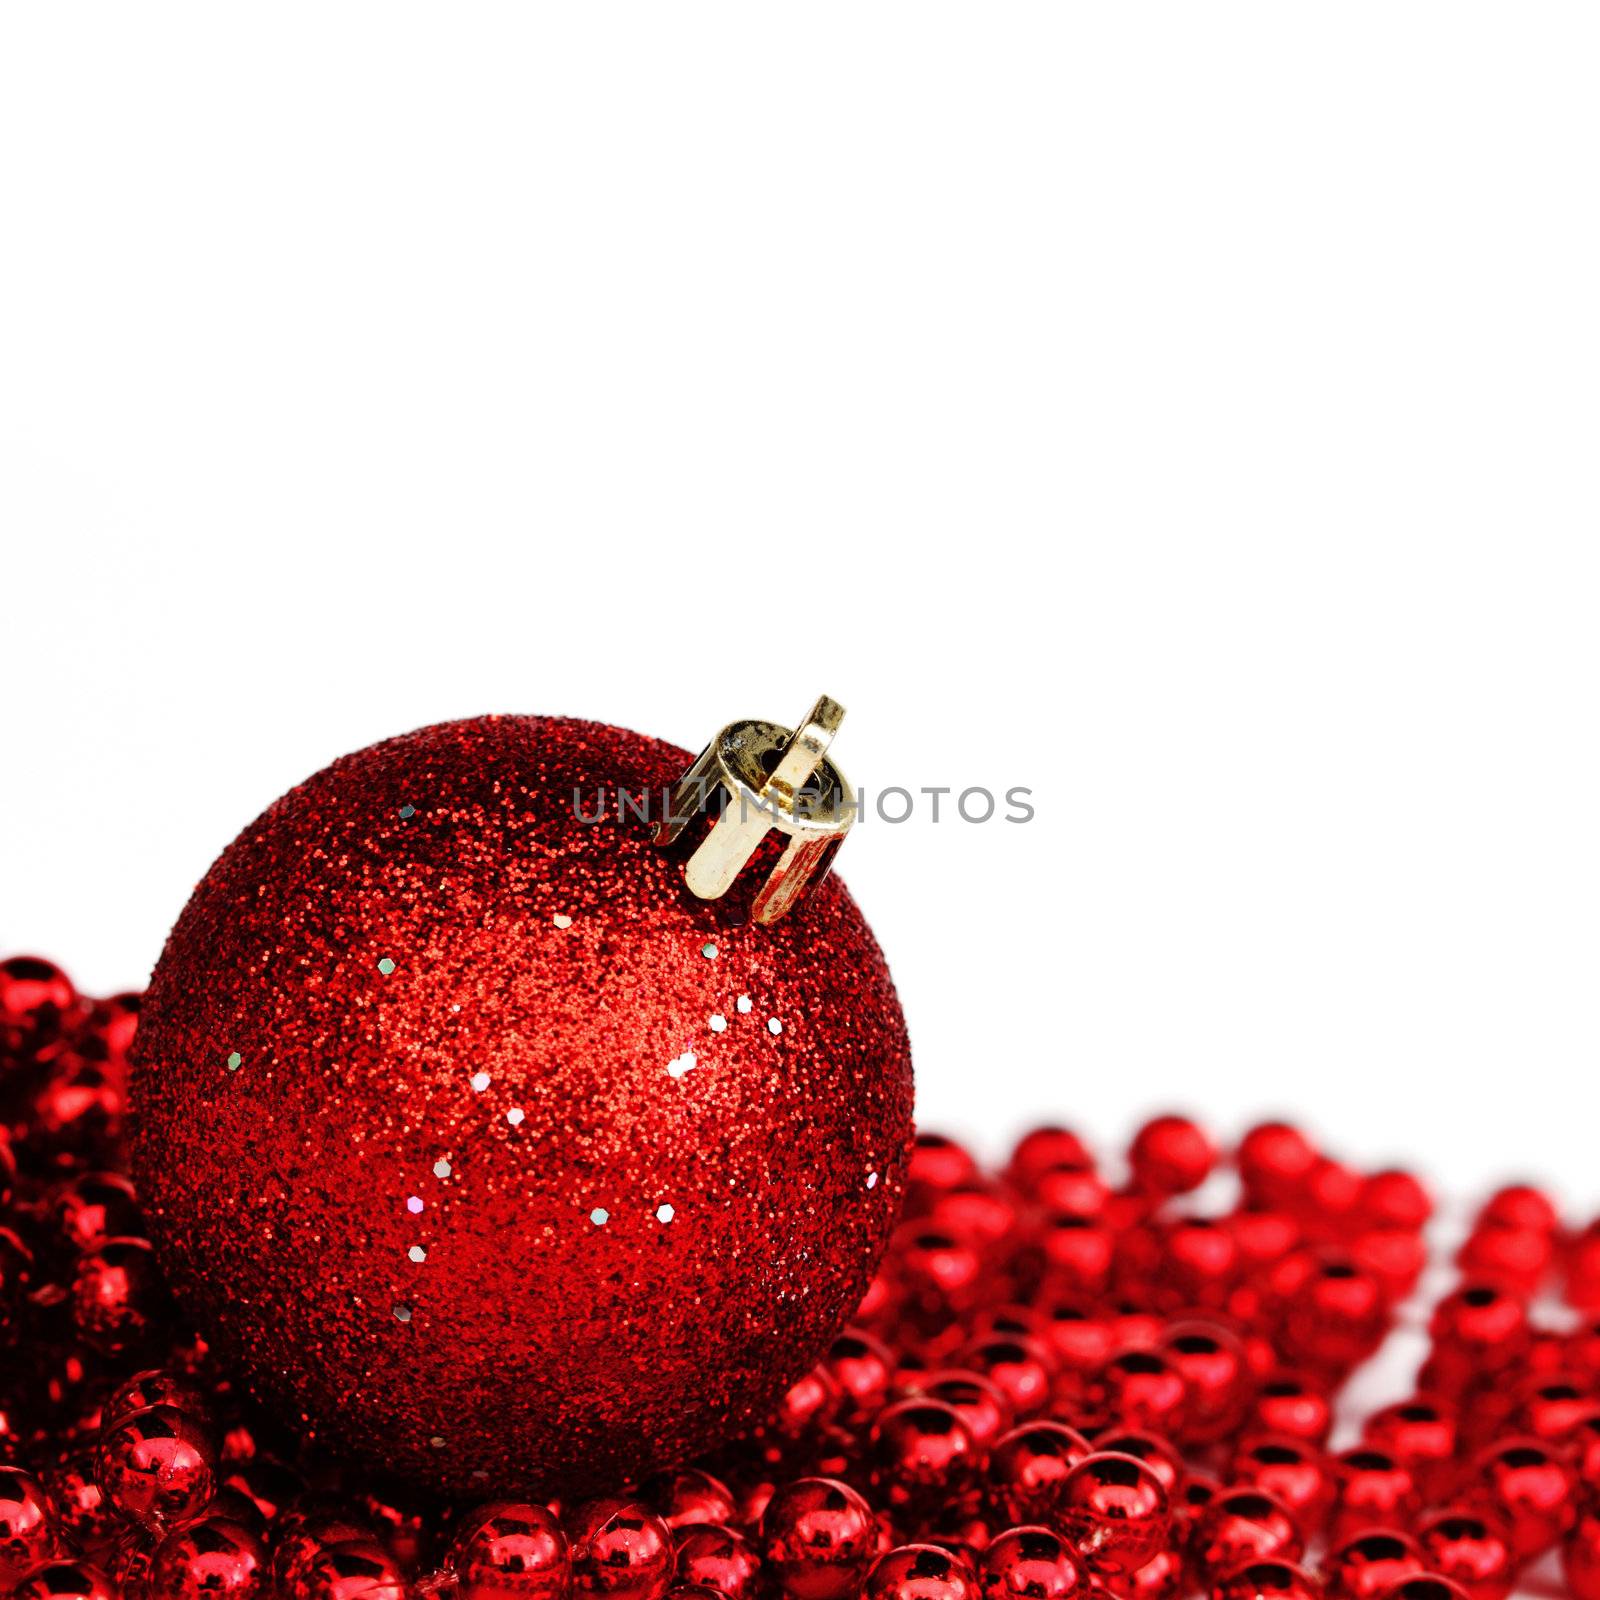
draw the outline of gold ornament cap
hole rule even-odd
[[[676,842],[693,819],[713,813],[711,829],[688,856],[684,871],[687,888],[700,899],[721,899],[743,873],[770,832],[785,834],[788,841],[752,902],[751,917],[758,923],[772,923],[794,907],[806,891],[823,882],[856,814],[854,793],[827,753],[846,712],[840,704],[824,694],[796,730],[755,718],[726,725],[681,777],[671,793],[666,814],[654,837],[660,847]]]

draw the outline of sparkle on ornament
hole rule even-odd
[[[719,1013],[713,1013],[709,1019],[709,1028],[714,1033],[723,1033],[728,1026],[726,1017]]]
[[[424,1203],[421,1198],[413,1195],[408,1198],[406,1203],[408,1212],[414,1215],[422,1212],[424,1208]]]
[[[414,1263],[420,1264],[426,1261],[427,1254],[426,1249],[419,1245],[412,1245],[408,1251],[408,1257]]]
[[[875,1170],[869,1172],[866,1179],[866,1189],[871,1190],[876,1187],[878,1180],[878,1174]]]
[[[604,1207],[596,1207],[589,1213],[591,1222],[597,1226],[604,1226],[609,1220],[609,1213]]]
[[[441,1450],[445,1448],[447,1442],[443,1436],[435,1435],[430,1438],[430,1446],[437,1450]]]
[[[673,1079],[681,1079],[698,1064],[696,1054],[691,1050],[687,1050],[678,1057],[669,1062],[666,1070]]]
[[[524,1119],[524,1111],[520,1108],[510,1108],[506,1114],[506,1119],[512,1127],[520,1126]]]
[[[662,1204],[655,1212],[656,1219],[663,1224],[672,1222],[675,1215],[674,1207],[670,1204]]]
[[[390,975],[395,971],[396,963],[391,959],[386,957],[379,960],[377,964],[379,972],[386,976]]]
[[[718,954],[718,946],[713,942],[707,942],[702,948],[701,954],[708,960],[715,960]]]
[[[432,1170],[435,1177],[441,1179],[446,1179],[450,1177],[452,1169],[450,1161],[442,1157],[434,1163]]]
[[[397,1303],[393,1309],[394,1316],[400,1323],[409,1323],[412,1317],[411,1307],[403,1303]]]
[[[399,816],[403,819],[410,819],[415,813],[415,807],[409,803],[399,808]]]
[[[242,1064],[242,1057],[240,1053],[236,1051],[229,1054],[226,1064],[229,1072],[238,1071]]]
[[[782,1033],[783,1029],[783,1022],[777,1017],[768,1018],[767,1026],[769,1033],[776,1036]]]
[[[471,1079],[471,1086],[476,1092],[483,1093],[489,1086],[491,1081],[489,1073],[479,1070]]]
[[[556,913],[553,917],[553,922],[556,928],[561,929],[566,929],[572,926],[573,921],[572,916],[560,913]]]
[[[736,1001],[736,1010],[742,1015],[750,1013],[753,1008],[753,1003],[749,995],[741,994]]]

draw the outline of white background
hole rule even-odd
[[[581,713],[697,745],[735,715],[791,720],[824,688],[851,707],[837,753],[858,784],[1032,786],[1031,826],[868,822],[841,864],[892,960],[914,1033],[922,1118],[994,1150],[1030,1120],[1055,1116],[1117,1141],[1150,1108],[1190,1106],[1230,1133],[1262,1111],[1293,1111],[1353,1158],[1410,1157],[1460,1191],[1526,1169],[1594,1208],[1600,935],[1599,300],[1597,26],[1592,7],[1263,7],[525,6],[12,7],[0,25],[0,670],[0,949],[42,948],[99,990],[141,983],[194,879],[272,796],[346,749],[427,721],[490,710]]]

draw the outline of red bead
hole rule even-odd
[[[1465,1591],[1460,1585],[1437,1573],[1420,1573],[1403,1579],[1388,1591],[1387,1600],[1469,1600]]]
[[[290,1590],[286,1600],[406,1600],[404,1579],[392,1559],[375,1540],[369,1538],[318,1546],[307,1563],[303,1577]]]
[[[856,1328],[846,1328],[836,1336],[822,1364],[832,1381],[839,1398],[837,1415],[842,1422],[856,1423],[874,1416],[888,1401],[894,1366],[893,1356],[886,1346],[871,1334]]]
[[[543,1506],[500,1501],[480,1508],[468,1515],[455,1533],[445,1564],[455,1577],[461,1600],[563,1600],[570,1576],[567,1542],[555,1516]]]
[[[1345,1257],[1330,1255],[1319,1258],[1310,1274],[1288,1296],[1280,1338],[1287,1360],[1319,1370],[1345,1371],[1365,1360],[1381,1343],[1389,1327],[1389,1300],[1375,1278]]]
[[[1364,1223],[1370,1227],[1421,1230],[1433,1214],[1433,1202],[1425,1186],[1411,1173],[1396,1168],[1371,1174],[1364,1182],[1361,1190],[1360,1207]]]
[[[1062,1127],[1039,1127],[1025,1134],[1013,1150],[1008,1169],[1008,1177],[1021,1188],[1028,1189],[1036,1174],[1059,1164],[1092,1164],[1092,1154],[1077,1133]]]
[[[105,1405],[102,1417],[102,1428],[109,1428],[133,1413],[158,1405],[169,1406],[202,1423],[209,1421],[209,1410],[197,1386],[185,1377],[162,1369],[140,1371],[122,1382]]]
[[[110,1238],[136,1235],[142,1226],[141,1212],[131,1182],[120,1173],[90,1172],[72,1179],[56,1195],[51,1204],[51,1220],[60,1237],[73,1249],[79,1251],[90,1249]]]
[[[1135,1183],[1144,1189],[1162,1195],[1186,1193],[1198,1187],[1210,1174],[1217,1160],[1217,1147],[1197,1124],[1182,1115],[1163,1115],[1148,1122],[1136,1134],[1129,1152],[1129,1161]]]
[[[19,954],[0,962],[0,1044],[9,1041],[17,1048],[54,1030],[75,1005],[76,995],[72,983],[61,969],[43,958]]]
[[[1563,1570],[1568,1594],[1575,1600],[1600,1600],[1600,1511],[1591,1508],[1585,1511],[1567,1538],[1563,1548]]]
[[[128,1415],[103,1433],[97,1456],[97,1477],[102,1492],[124,1515],[150,1526],[175,1525],[199,1515],[217,1488],[216,1449],[204,1425],[171,1406],[157,1405]]]
[[[1262,1434],[1299,1439],[1317,1445],[1325,1444],[1331,1430],[1333,1409],[1325,1386],[1309,1377],[1296,1374],[1278,1373],[1264,1380],[1247,1408],[1243,1429],[1248,1434]]]
[[[1177,1309],[1222,1308],[1239,1269],[1239,1255],[1234,1235],[1222,1219],[1203,1217],[1183,1217],[1168,1223],[1159,1234],[1159,1263],[1154,1288],[1162,1304]]]
[[[1094,1389],[1099,1409],[1106,1419],[1130,1427],[1148,1429],[1171,1437],[1181,1436],[1187,1413],[1187,1389],[1174,1361],[1157,1349],[1129,1349],[1112,1358],[1101,1371]]]
[[[753,1600],[761,1567],[760,1557],[744,1536],[732,1528],[698,1524],[684,1530],[677,1539],[677,1574],[683,1582],[712,1588],[731,1600]]]
[[[1216,1478],[1202,1472],[1187,1471],[1175,1491],[1169,1495],[1172,1508],[1173,1540],[1176,1545],[1186,1548],[1192,1541],[1194,1531],[1207,1508],[1222,1490],[1222,1486]]]
[[[1272,1558],[1298,1562],[1306,1543],[1290,1514],[1278,1500],[1268,1492],[1254,1487],[1233,1487],[1216,1494],[1194,1528],[1191,1556],[1203,1581],[1215,1583],[1248,1562]]]
[[[251,1600],[265,1589],[265,1557],[261,1541],[255,1532],[239,1523],[210,1515],[168,1535],[156,1550],[146,1579],[147,1600]]]
[[[1314,1147],[1299,1131],[1284,1123],[1264,1123],[1250,1130],[1241,1142],[1237,1154],[1237,1163],[1247,1193],[1270,1207],[1297,1197],[1300,1189],[1309,1179],[1319,1157]]]
[[[1600,1413],[1600,1405],[1588,1383],[1568,1377],[1555,1377],[1538,1380],[1524,1393],[1516,1418],[1520,1430],[1530,1437],[1557,1447],[1564,1445],[1582,1424]]]
[[[1234,1456],[1230,1469],[1233,1480],[1267,1490],[1285,1506],[1308,1541],[1322,1526],[1336,1492],[1328,1457],[1316,1444],[1289,1436],[1266,1436],[1247,1441]]]
[[[996,1443],[991,1456],[988,1475],[990,1496],[1003,1520],[1012,1525],[1053,1522],[1064,1482],[1072,1468],[1091,1455],[1091,1447],[1081,1434],[1061,1422],[1038,1421],[1015,1428]]]
[[[1016,1419],[1024,1419],[1042,1412],[1050,1400],[1056,1365],[1042,1342],[1025,1337],[989,1336],[967,1347],[958,1358],[957,1365],[981,1373],[998,1388]]]
[[[1511,1439],[1492,1446],[1480,1456],[1476,1464],[1479,1485],[1490,1507],[1506,1524],[1517,1559],[1527,1561],[1553,1546],[1577,1519],[1578,1486],[1574,1469],[1549,1447],[1533,1439]]]
[[[944,1135],[930,1132],[920,1132],[915,1138],[908,1175],[908,1185],[913,1188],[939,1190],[948,1189],[979,1177],[978,1168],[972,1156],[958,1143]]]
[[[1080,1562],[1062,1538],[1047,1528],[1032,1525],[1015,1527],[997,1536],[985,1551],[977,1574],[983,1600],[1074,1600],[1088,1590],[1087,1576]]]
[[[1478,1215],[1477,1225],[1499,1225],[1528,1228],[1554,1234],[1560,1228],[1560,1216],[1553,1202],[1538,1188],[1525,1184],[1513,1184],[1500,1189],[1487,1200]]]
[[[167,1309],[165,1295],[148,1240],[126,1237],[107,1239],[81,1257],[72,1288],[72,1304],[76,1325],[85,1342],[102,1354],[116,1357],[148,1347],[162,1326]]]
[[[1292,1562],[1276,1558],[1249,1563],[1231,1574],[1211,1589],[1212,1600],[1321,1600],[1323,1589],[1309,1572]]]
[[[1089,1163],[1063,1163],[1036,1174],[1032,1185],[1036,1202],[1045,1210],[1066,1217],[1075,1217],[1087,1220],[1104,1220],[1110,1197],[1110,1189],[1103,1177]]]
[[[1040,1226],[1038,1241],[1051,1288],[1061,1295],[1103,1293],[1109,1283],[1116,1247],[1116,1236],[1109,1228],[1093,1219],[1066,1214],[1054,1214]]]
[[[119,1600],[110,1580],[99,1567],[80,1560],[56,1559],[35,1567],[23,1578],[12,1592],[12,1600]]]
[[[603,1499],[584,1506],[575,1517],[570,1532],[570,1554],[573,1589],[593,1600],[658,1600],[672,1579],[674,1564],[674,1546],[671,1532],[663,1520],[640,1503],[618,1499]]]
[[[734,1497],[726,1484],[708,1472],[695,1468],[679,1468],[652,1475],[641,1487],[641,1496],[674,1532],[696,1524],[724,1524],[733,1519],[736,1509]]]
[[[853,1594],[877,1553],[878,1524],[865,1500],[846,1484],[833,1480],[814,1478],[796,1480],[776,1490],[761,1519],[765,1570],[793,1600],[843,1600]]]
[[[1158,1477],[1147,1465],[1130,1456],[1095,1453],[1075,1465],[1064,1480],[1057,1506],[1057,1524],[1077,1553],[1094,1568],[1130,1574],[1152,1559],[1166,1541],[1169,1524],[1169,1502]]]
[[[1094,1453],[1110,1453],[1130,1455],[1143,1462],[1155,1473],[1170,1499],[1176,1492],[1185,1472],[1185,1465],[1181,1455],[1165,1438],[1146,1430],[1114,1428],[1096,1436],[1093,1442]]]
[[[938,1505],[960,1498],[973,1483],[982,1461],[971,1434],[955,1408],[935,1400],[915,1398],[895,1403],[882,1412],[872,1426],[866,1450],[870,1483],[883,1505],[895,1514],[926,1515]]]
[[[1555,1258],[1555,1242],[1548,1232],[1503,1224],[1484,1224],[1474,1229],[1464,1242],[1457,1256],[1457,1264],[1465,1274],[1475,1279],[1504,1286],[1509,1292],[1525,1296],[1533,1294],[1551,1269]]]
[[[1185,1590],[1188,1574],[1183,1557],[1176,1551],[1170,1548],[1158,1552],[1153,1558],[1131,1574],[1107,1573],[1103,1579],[1106,1592],[1120,1600],[1173,1600]]]
[[[1386,1452],[1367,1446],[1359,1446],[1334,1457],[1335,1501],[1327,1523],[1327,1538],[1335,1546],[1371,1527],[1408,1531],[1420,1507],[1420,1498],[1411,1471]]]
[[[41,1471],[40,1478],[48,1492],[61,1530],[69,1535],[76,1548],[93,1549],[114,1536],[118,1522],[117,1510],[109,1503],[98,1482],[95,1446],[74,1447]]]
[[[1364,1442],[1386,1453],[1410,1470],[1421,1494],[1433,1498],[1446,1489],[1455,1471],[1458,1430],[1454,1408],[1446,1400],[1420,1396],[1385,1407],[1367,1420],[1363,1430]]]
[[[1471,1507],[1451,1506],[1429,1513],[1418,1526],[1418,1539],[1430,1569],[1459,1583],[1473,1600],[1504,1600],[1514,1586],[1518,1565],[1508,1537],[1499,1521]]]
[[[920,1389],[926,1398],[948,1405],[955,1410],[967,1428],[979,1457],[986,1461],[990,1452],[998,1441],[1013,1425],[1013,1414],[1005,1396],[994,1382],[974,1372],[955,1369],[931,1373]]]
[[[1235,1211],[1223,1219],[1233,1236],[1241,1267],[1245,1272],[1271,1266],[1288,1256],[1303,1241],[1300,1222],[1287,1212],[1268,1210]]]
[[[1348,1247],[1351,1261],[1358,1268],[1371,1276],[1391,1303],[1408,1298],[1420,1280],[1428,1259],[1427,1244],[1422,1234],[1406,1229],[1366,1229],[1350,1239]]]
[[[978,1600],[978,1580],[965,1561],[936,1545],[912,1544],[891,1549],[880,1557],[873,1566],[862,1589],[863,1600]]]
[[[149,1600],[148,1581],[155,1554],[161,1543],[160,1538],[141,1526],[126,1530],[102,1558],[104,1570],[123,1600]]]
[[[28,1570],[56,1551],[57,1541],[53,1507],[43,1486],[32,1475],[13,1467],[0,1467],[0,1592],[4,1591]]]
[[[1428,1568],[1421,1547],[1406,1533],[1394,1529],[1376,1528],[1361,1532],[1346,1540],[1324,1557],[1322,1565],[1329,1600],[1381,1600],[1395,1584]]]
[[[1197,1321],[1177,1323],[1163,1331],[1158,1347],[1183,1382],[1185,1402],[1182,1438],[1186,1444],[1210,1444],[1231,1434],[1240,1424],[1255,1385],[1242,1340],[1221,1325]]]
[[[1526,1309],[1520,1300],[1493,1284],[1467,1284],[1447,1296],[1436,1305],[1429,1325],[1434,1347],[1430,1366],[1437,1380],[1457,1391],[1472,1379],[1498,1372],[1518,1361],[1528,1347],[1530,1339]]]

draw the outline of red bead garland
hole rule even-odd
[[[175,1324],[122,1165],[122,1083],[139,997],[86,1001],[53,963],[16,957],[0,964],[0,1428],[0,1594],[31,1600],[269,1600],[914,1600],[1328,1600],[1505,1600],[1528,1567],[1559,1550],[1568,1592],[1600,1600],[1600,1320],[1564,1327],[1543,1308],[1553,1289],[1590,1320],[1600,1309],[1600,1224],[1569,1236],[1548,1196],[1524,1184],[1491,1195],[1452,1256],[1460,1278],[1434,1307],[1417,1391],[1335,1430],[1346,1380],[1381,1344],[1425,1263],[1432,1199],[1413,1173],[1353,1170],[1284,1122],[1253,1128],[1228,1156],[1188,1117],[1156,1117],[1138,1131],[1120,1172],[1066,1128],[1035,1129],[993,1175],[952,1139],[925,1134],[917,1144],[902,1223],[855,1320],[763,1426],[717,1454],[583,1504],[496,1501],[490,1480],[479,1506],[391,1504],[380,1485],[349,1481],[307,1441],[272,1435],[200,1343]]]

